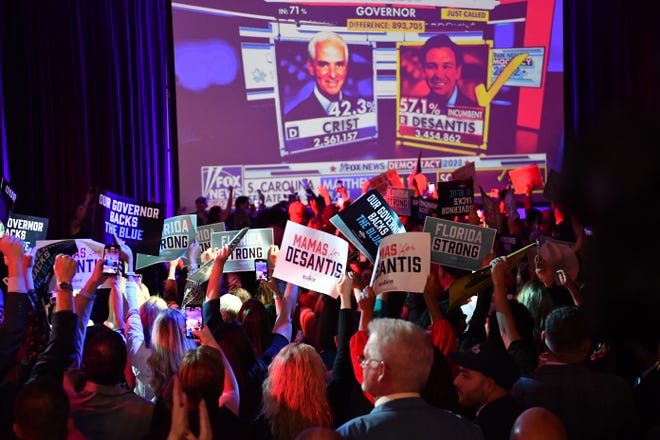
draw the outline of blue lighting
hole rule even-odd
[[[234,48],[224,40],[206,40],[208,41],[189,42],[178,44],[175,48],[175,71],[181,86],[194,91],[201,91],[213,85],[228,85],[236,79],[239,69],[239,58]]]

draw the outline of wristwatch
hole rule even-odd
[[[73,286],[68,282],[63,281],[57,283],[58,290],[64,290],[73,291]]]

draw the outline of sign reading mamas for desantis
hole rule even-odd
[[[305,288],[336,297],[338,295],[336,287],[337,279],[345,272],[348,253],[348,242],[341,238],[331,234],[290,221],[287,221],[280,250],[274,270],[273,277]]]
[[[163,204],[139,201],[114,194],[108,191],[102,191],[99,195],[97,207],[94,218],[93,239],[106,244],[113,243],[113,234],[116,234],[118,238],[124,240],[133,251],[151,255],[159,255],[165,213]]]

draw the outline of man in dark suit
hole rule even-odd
[[[562,306],[552,310],[546,318],[542,337],[548,349],[547,360],[527,377],[521,377],[514,385],[511,391],[513,398],[525,407],[541,406],[555,413],[564,423],[569,439],[640,439],[639,426],[639,419],[635,406],[631,387],[623,378],[616,375],[591,370],[585,362],[591,347],[587,321],[583,311],[576,306]]]
[[[462,93],[457,83],[461,77],[463,64],[463,59],[460,47],[444,34],[439,34],[428,39],[421,48],[421,56],[426,82],[431,92],[425,97],[428,104],[433,104],[441,113],[445,114],[448,106],[459,106],[478,107],[477,102]]]
[[[313,92],[285,115],[288,120],[296,120],[318,118],[330,115],[332,105],[348,99],[341,93],[347,76],[349,53],[347,44],[341,36],[332,31],[321,31],[312,38],[308,45],[308,52],[307,69],[310,75],[315,78],[316,84]],[[342,110],[335,105],[335,111]]]
[[[406,320],[390,318],[380,318],[369,322],[369,337],[364,349],[361,365],[363,372],[362,388],[375,398],[374,409],[368,414],[352,419],[337,428],[337,432],[345,439],[377,439],[381,440],[409,438],[414,439],[428,439],[451,433],[452,438],[471,439],[483,439],[481,430],[475,425],[458,415],[443,409],[432,407],[420,397],[420,391],[426,386],[433,361],[433,348],[429,338],[421,327]]]

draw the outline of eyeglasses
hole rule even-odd
[[[381,360],[371,359],[366,358],[364,355],[358,355],[357,358],[359,360],[359,364],[361,368],[365,368],[368,364],[371,368],[376,368],[380,363],[384,363],[385,362]]]

